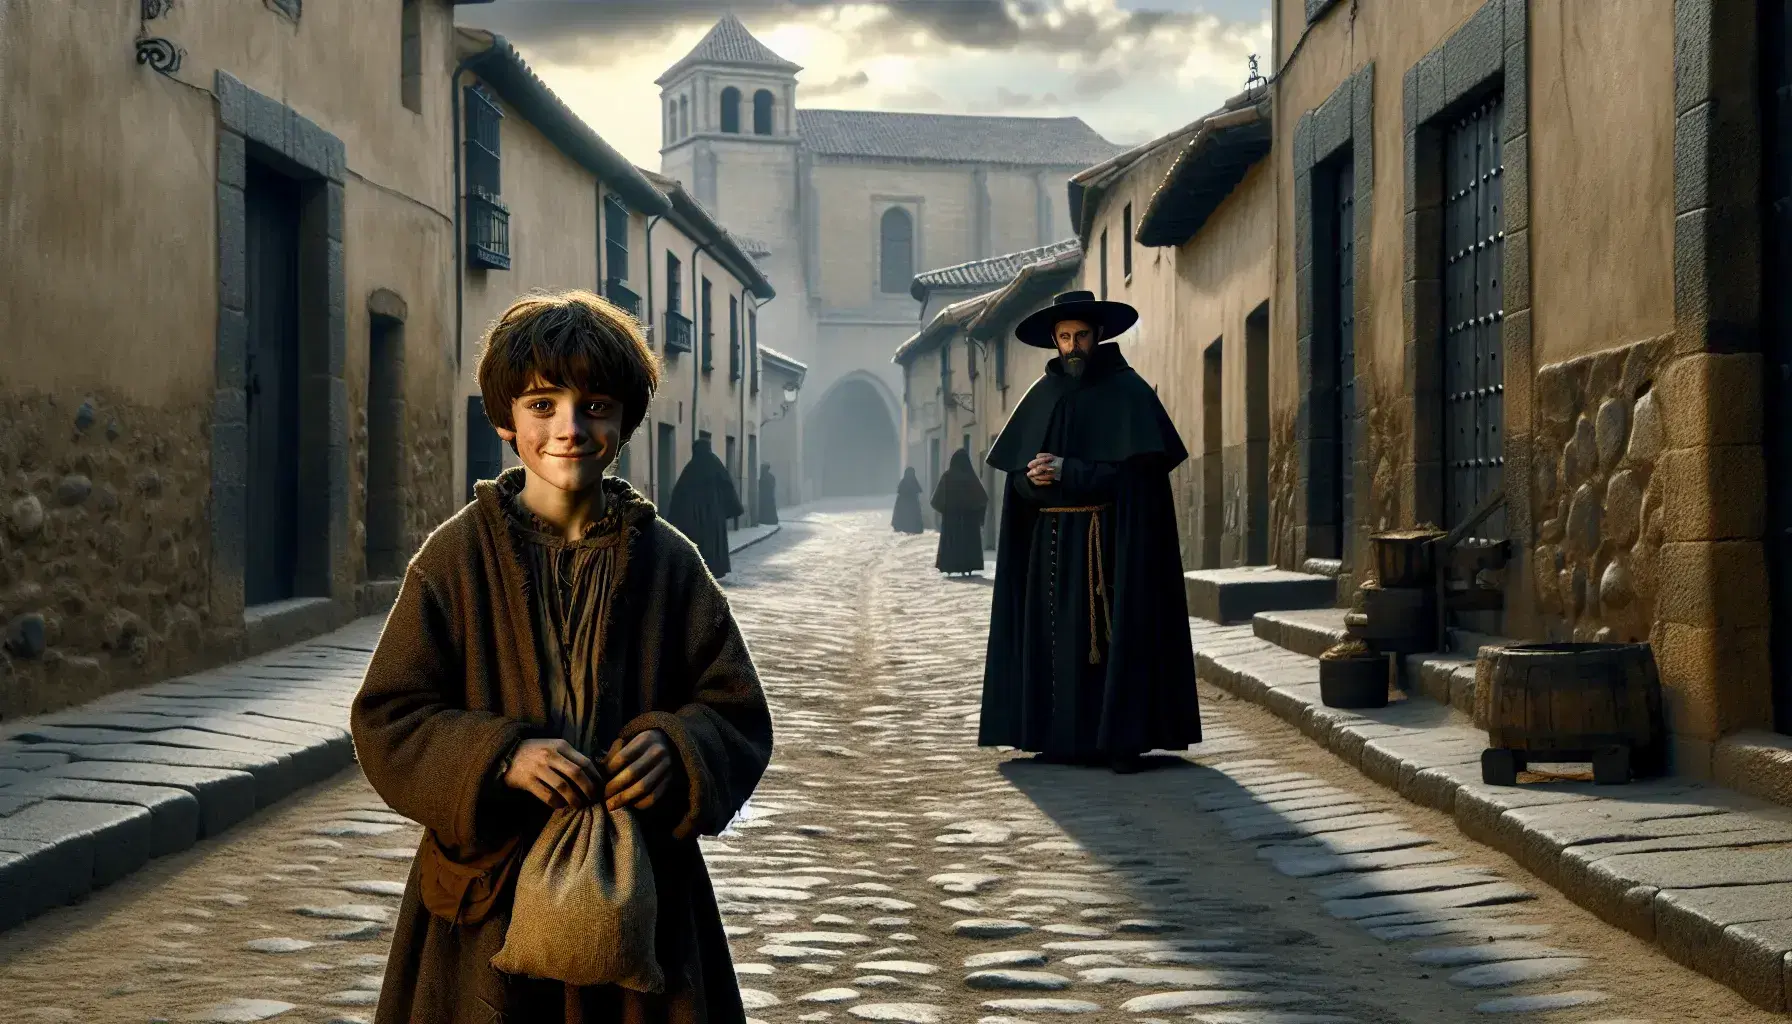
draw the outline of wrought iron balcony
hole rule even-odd
[[[666,331],[665,340],[665,349],[670,352],[688,353],[692,351],[692,341],[693,325],[691,320],[675,311],[669,310],[665,314]]]
[[[469,266],[508,270],[511,265],[508,229],[509,209],[498,197],[476,186],[467,195],[467,237]]]
[[[638,320],[641,318],[641,297],[620,280],[612,278],[605,283],[605,297]]]

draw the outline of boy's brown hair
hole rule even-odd
[[[494,426],[513,430],[512,404],[528,390],[537,375],[554,387],[607,394],[621,402],[623,413],[621,441],[626,443],[641,423],[660,382],[661,362],[648,346],[637,321],[614,304],[587,290],[570,290],[565,292],[529,295],[514,302],[486,331],[476,372],[487,417]]]

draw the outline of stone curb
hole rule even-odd
[[[178,853],[354,763],[348,711],[385,619],[376,614],[314,639],[246,661],[105,697],[86,705],[8,724],[0,733],[0,931],[70,902],[142,869],[151,859]],[[733,546],[738,552],[779,532],[775,526]]]
[[[763,541],[780,532],[782,528],[782,523],[770,524],[771,528],[767,531],[740,542],[730,541],[730,554],[734,554]],[[761,526],[745,527],[739,532],[754,531],[759,530]]]
[[[1225,626],[1190,618],[1199,678],[1272,711],[1370,778],[1411,801],[1450,814],[1465,835],[1507,854],[1579,905],[1657,946],[1676,961],[1718,980],[1767,1010],[1785,1012],[1792,983],[1792,810],[1712,785],[1672,778],[1601,788],[1588,783],[1555,783],[1548,786],[1490,787],[1481,783],[1479,760],[1487,738],[1462,713],[1421,696],[1382,709],[1350,711],[1325,707],[1319,699],[1317,659],[1282,648],[1258,636],[1251,625]]]

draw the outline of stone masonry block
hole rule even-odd
[[[1785,1009],[1784,964],[1787,954],[1792,952],[1792,884],[1772,883],[1756,885],[1706,887],[1660,891],[1655,902],[1657,942],[1670,957],[1737,990],[1753,1003],[1777,1012]]]
[[[1502,197],[1504,202],[1503,225],[1507,233],[1528,229],[1530,209],[1528,134],[1506,139],[1502,146],[1503,175],[1504,180]]]
[[[282,151],[286,156],[301,167],[320,176],[326,176],[329,164],[327,133],[319,125],[290,108],[286,108],[285,147]]]
[[[1297,177],[1309,171],[1316,162],[1314,154],[1314,112],[1308,111],[1299,118],[1294,131],[1294,167]]]
[[[246,186],[246,143],[242,136],[234,131],[220,127],[218,134],[216,177],[219,184],[242,188]]]
[[[287,139],[289,109],[277,100],[245,87],[245,120],[243,132],[246,138],[284,156],[290,153]]]
[[[239,135],[246,131],[248,88],[226,71],[216,70],[213,91],[219,107],[219,122],[224,129]]]
[[[346,347],[347,297],[343,243],[339,240],[327,239],[323,242],[325,305],[325,318],[323,326],[326,336],[326,356],[323,371],[339,378],[346,370]]]
[[[153,838],[152,814],[144,807],[111,804],[48,800],[33,804],[0,820],[0,841],[20,841],[46,844],[69,852],[71,871],[79,865],[91,864],[91,887],[96,888],[111,884],[137,870],[149,859]]]
[[[1508,442],[1506,448],[1511,452],[1513,435],[1528,435],[1531,429],[1533,408],[1531,397],[1535,384],[1535,369],[1533,355],[1533,312],[1529,309],[1508,309],[1501,326],[1502,338],[1506,359],[1503,375],[1505,388],[1503,407]],[[1528,489],[1528,477],[1523,484]],[[1508,465],[1512,464],[1508,455]]]
[[[1650,637],[1662,682],[1664,706],[1669,728],[1674,734],[1710,742],[1742,728],[1758,728],[1771,723],[1771,671],[1768,629],[1757,627],[1701,627],[1658,621]]]
[[[1416,66],[1407,69],[1402,78],[1402,120],[1403,132],[1409,139],[1420,123],[1415,117],[1418,106],[1418,79]]]
[[[1656,616],[1665,621],[1700,627],[1768,627],[1771,623],[1768,581],[1762,544],[1756,540],[1671,542],[1661,545],[1657,572],[1661,581]]]
[[[1762,450],[1757,444],[1671,449],[1660,455],[1653,482],[1661,492],[1666,541],[1689,541],[1759,538],[1764,528],[1766,479]]]
[[[1733,266],[1755,265],[1759,258],[1760,238],[1757,214],[1743,206],[1725,205],[1698,209],[1678,215],[1675,220],[1675,346],[1678,351],[1748,352],[1758,350],[1761,301],[1759,275],[1733,273]]]
[[[1528,229],[1507,232],[1502,246],[1503,282],[1502,303],[1507,314],[1515,310],[1531,308],[1530,240]]]
[[[1528,79],[1528,47],[1522,43],[1507,46],[1503,60],[1502,124],[1500,130],[1502,139],[1513,138],[1528,134],[1529,126]],[[1508,19],[1514,14],[1509,11]]]
[[[71,802],[142,807],[150,812],[151,820],[149,856],[160,857],[192,847],[199,835],[200,810],[197,799],[185,789],[109,782],[105,783],[62,777],[36,775],[7,787],[8,794]]]
[[[212,411],[212,423],[214,428],[247,424],[247,404],[245,391],[241,389],[227,388],[215,390]]]
[[[1352,108],[1353,136],[1365,138],[1372,129],[1374,105],[1374,64],[1371,60],[1352,75]]]
[[[1712,204],[1710,165],[1715,157],[1711,150],[1711,133],[1717,105],[1713,102],[1704,102],[1678,115],[1675,122],[1673,154],[1674,174],[1675,213],[1683,214]]]
[[[246,372],[248,341],[247,315],[239,309],[219,308],[216,347],[214,363],[215,381],[216,387],[239,389],[246,387]]]
[[[215,616],[223,617],[242,607],[241,578],[245,563],[247,530],[246,511],[246,485],[228,481],[219,483],[214,451],[214,482],[211,490],[209,510],[211,538],[211,556],[210,567],[214,590],[212,611]],[[223,599],[229,596],[217,594],[217,588],[224,583],[230,584],[225,589],[235,593],[235,603]]]
[[[1506,0],[1506,8],[1503,20],[1506,45],[1508,49],[1517,46],[1524,46],[1528,44],[1529,0]]]
[[[247,239],[245,198],[243,189],[220,183],[217,187],[217,228],[219,247],[218,286],[218,302],[223,309],[240,310],[246,307],[247,271],[246,255]]]
[[[1418,108],[1413,112],[1413,126],[1422,125],[1436,118],[1447,105],[1448,97],[1445,79],[1444,52],[1441,47],[1433,50],[1415,64],[1411,72],[1415,78],[1415,96]]]
[[[326,206],[326,237],[330,240],[340,243],[344,238],[345,202],[345,187],[339,183],[331,182],[326,187],[324,195]]]
[[[1352,142],[1352,102],[1351,95],[1352,81],[1347,78],[1316,111],[1314,117],[1313,147],[1315,164],[1323,163],[1342,152]]]
[[[1339,0],[1305,0],[1305,6],[1306,22],[1311,23],[1318,20],[1332,7],[1336,4]]]
[[[1312,267],[1304,267],[1296,271],[1296,301],[1297,331],[1302,335],[1309,335],[1313,332],[1315,323],[1315,275]]]
[[[1444,43],[1445,92],[1450,101],[1464,97],[1485,87],[1502,73],[1505,49],[1503,16],[1505,0],[1489,0]]]
[[[1713,95],[1711,76],[1712,8],[1716,0],[1674,0],[1674,30],[1675,110],[1680,113],[1708,101]]]
[[[218,487],[245,486],[249,459],[248,446],[248,427],[245,419],[234,422],[213,422],[211,429],[211,478],[214,489]]]

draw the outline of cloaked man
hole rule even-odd
[[[1130,367],[1112,339],[1138,322],[1136,309],[1079,291],[1065,293],[1016,327],[1018,341],[1059,352],[1022,399],[994,444],[987,461],[1006,475],[982,699],[979,744],[1035,752],[1044,761],[1137,771],[1150,750],[1178,751],[1201,738],[1177,529],[1168,475],[1188,454],[1153,388]]]

